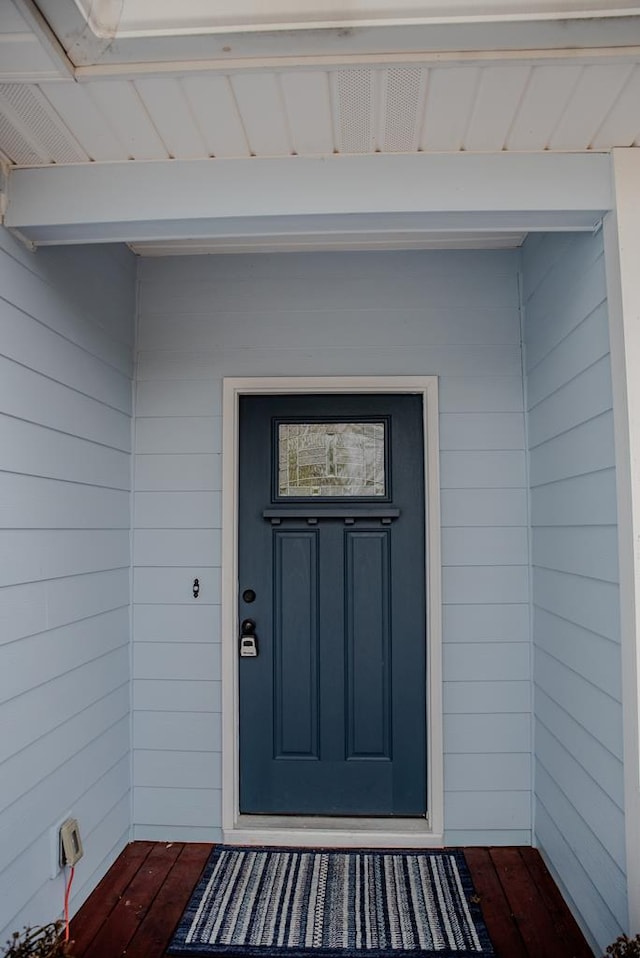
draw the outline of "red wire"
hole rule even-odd
[[[65,936],[65,941],[69,941],[70,935],[69,908],[69,901],[70,893],[75,871],[75,867],[71,865],[69,878],[65,888],[64,905]]]

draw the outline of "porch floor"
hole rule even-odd
[[[71,937],[75,942],[73,958],[162,958],[179,919],[212,849],[210,844],[135,842],[126,848],[71,922]],[[526,847],[466,848],[465,853],[497,958],[592,958],[592,954],[537,851]]]

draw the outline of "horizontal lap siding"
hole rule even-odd
[[[526,842],[530,840],[530,698],[527,505],[516,253],[458,253],[308,254],[180,258],[142,261],[137,374],[134,575],[134,816],[136,837],[163,839],[220,837],[220,520],[221,384],[223,376],[436,374],[440,377],[444,611],[445,823],[450,841]],[[196,575],[201,582],[200,598],[194,603],[189,586]]]
[[[535,795],[535,829],[537,840],[601,949],[614,939],[626,924],[619,607],[612,404],[605,277],[601,234],[571,237],[531,237],[523,249],[529,455],[530,459],[534,629]]]
[[[128,840],[130,819],[130,610],[131,343],[135,308],[135,261],[126,251],[109,248],[44,250],[35,255],[28,252],[0,233],[0,611],[0,726],[6,731],[0,741],[0,942],[25,924],[35,925],[59,916],[63,901],[63,876],[51,881],[50,828],[70,812],[80,821],[86,852],[77,869],[72,907],[82,902]]]

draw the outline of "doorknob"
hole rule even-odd
[[[242,621],[240,629],[240,657],[257,657],[258,653],[257,638],[255,634],[256,624],[253,619],[247,618]]]

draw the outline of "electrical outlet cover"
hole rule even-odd
[[[65,865],[72,866],[76,864],[83,855],[83,848],[77,819],[69,818],[60,826],[60,844],[61,862]]]
[[[50,864],[49,875],[50,879],[56,879],[63,867],[61,859],[61,851],[60,830],[65,821],[72,817],[70,812],[66,812],[68,813],[49,828]]]

